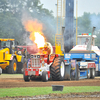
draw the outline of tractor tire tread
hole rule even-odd
[[[51,67],[51,72],[50,70],[52,77],[52,79],[55,81],[60,81],[64,79],[62,77],[61,79],[60,70],[60,65],[63,60],[61,57],[57,57],[59,58],[55,58],[54,62]]]

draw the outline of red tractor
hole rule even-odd
[[[44,82],[49,81],[47,80],[51,77],[49,76],[52,76],[52,80],[55,80],[60,81],[64,79],[65,69],[64,58],[62,57],[58,54],[53,54],[53,48],[50,43],[46,42],[46,45],[43,47],[39,49],[39,53],[35,54],[31,54],[28,60],[27,59],[27,64],[25,68],[24,69],[24,79],[25,81],[29,81],[34,79],[41,78],[43,82],[44,80]]]

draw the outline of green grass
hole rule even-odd
[[[75,93],[90,92],[100,92],[100,86],[76,86],[78,87],[74,86],[76,87],[64,87],[63,91],[52,91],[52,87],[31,87],[17,88],[7,88],[9,89],[0,88],[0,97],[4,97],[8,96],[8,97],[23,96],[28,96],[43,95],[53,93],[59,93],[63,94],[68,93]]]

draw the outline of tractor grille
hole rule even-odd
[[[32,58],[31,61],[32,67],[40,67],[40,58]]]

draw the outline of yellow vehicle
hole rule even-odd
[[[21,51],[19,51],[17,46],[18,44],[19,43],[14,41],[16,40],[12,39],[0,39],[0,68],[7,73],[12,74],[17,73],[19,71],[20,73],[23,66],[21,65],[23,65],[24,57],[21,53]]]

